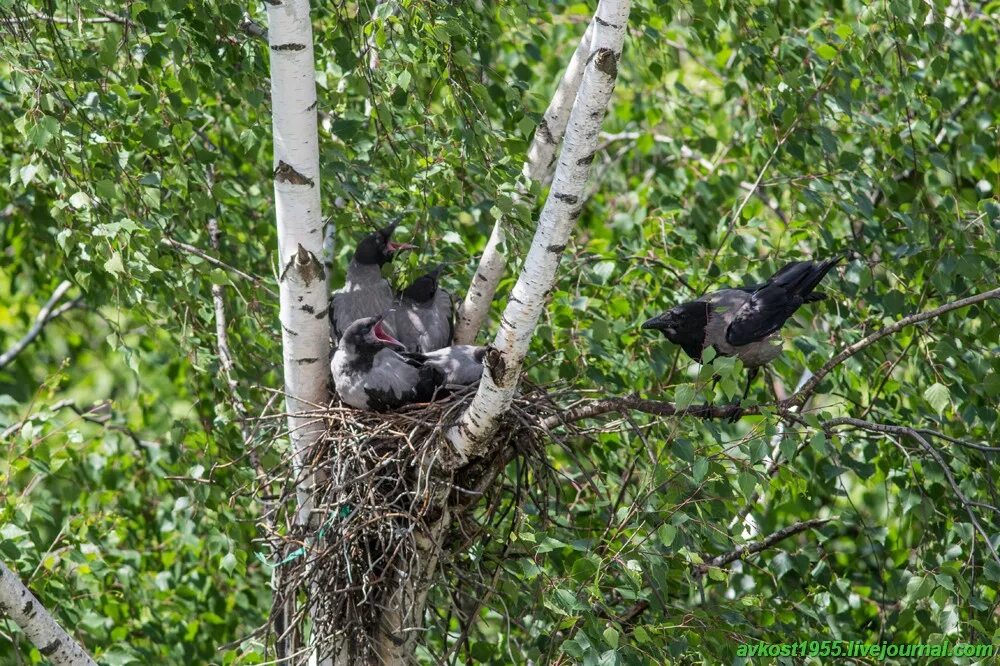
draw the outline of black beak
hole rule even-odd
[[[647,329],[660,330],[667,327],[669,322],[666,313],[650,319],[644,322],[641,327],[643,329]]]

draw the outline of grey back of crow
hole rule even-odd
[[[453,335],[453,302],[451,294],[439,286],[439,278],[443,268],[439,266],[432,271],[418,278],[398,295],[393,310],[387,314],[386,319],[390,326],[409,351],[426,353],[446,347],[451,344]]]
[[[481,378],[483,371],[483,362],[488,347],[472,345],[453,345],[423,354],[415,353],[401,353],[402,356],[416,360],[425,366],[435,369],[443,377],[445,385],[452,386],[463,386],[475,383]]]
[[[642,328],[659,330],[671,341],[681,346],[687,355],[700,362],[704,348],[711,346],[721,355],[738,357],[747,368],[757,368],[770,362],[781,353],[781,342],[777,332],[802,304],[824,299],[825,295],[814,291],[822,279],[843,257],[839,256],[822,262],[806,261],[789,263],[762,284],[716,291],[693,301],[679,305],[645,322]]]
[[[336,344],[350,324],[360,319],[380,315],[393,305],[394,293],[389,283],[381,274],[382,266],[392,260],[396,252],[406,249],[414,249],[412,245],[391,242],[391,236],[397,224],[393,224],[366,235],[358,245],[348,267],[344,286],[332,295],[329,312],[332,328],[332,337]]]

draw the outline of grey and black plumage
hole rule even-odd
[[[402,356],[410,358],[439,372],[447,386],[461,386],[470,385],[476,382],[481,378],[483,370],[483,363],[488,347],[472,345],[453,345],[423,354],[419,353],[401,353]]]
[[[359,319],[345,329],[331,363],[331,370],[337,392],[343,402],[355,408],[376,411],[387,411],[397,409],[407,404],[432,401],[445,382],[445,375],[433,366],[397,353],[405,347],[385,327],[381,316]]]
[[[390,239],[398,223],[394,223],[367,235],[361,240],[348,267],[344,286],[332,295],[329,311],[333,337],[335,344],[350,324],[359,319],[379,315],[391,307],[395,300],[395,294],[389,283],[381,274],[382,266],[391,261],[397,252],[407,249],[415,249],[415,246],[403,243],[395,243]]]
[[[788,263],[762,284],[718,290],[694,301],[681,304],[643,323],[642,328],[660,330],[667,339],[679,345],[691,359],[701,362],[703,350],[711,345],[719,355],[738,357],[750,371],[751,381],[760,367],[776,358],[781,352],[781,340],[778,331],[800,306],[826,298],[825,294],[814,291],[824,277],[843,257],[839,256],[822,262],[806,261]]]
[[[387,314],[387,321],[408,350],[421,353],[426,353],[446,347],[451,344],[454,332],[453,311],[453,300],[451,294],[439,286],[439,278],[444,266],[439,267],[418,278],[398,295],[393,310]]]

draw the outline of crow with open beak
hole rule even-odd
[[[416,249],[414,245],[392,242],[391,237],[399,222],[395,222],[385,227],[370,233],[361,240],[348,267],[344,287],[334,292],[330,302],[329,314],[332,326],[332,336],[336,344],[348,326],[356,320],[379,315],[392,306],[395,298],[394,291],[381,272],[383,266],[392,260],[397,252],[409,249]]]
[[[451,344],[454,330],[453,315],[453,300],[451,294],[439,286],[439,278],[444,266],[440,266],[418,278],[398,295],[393,309],[385,318],[409,351],[425,353],[444,348]]]
[[[827,295],[813,291],[824,277],[843,257],[839,256],[822,262],[806,261],[788,263],[762,284],[718,290],[694,301],[681,304],[643,323],[641,328],[661,331],[667,339],[680,346],[689,357],[701,363],[703,350],[711,345],[719,355],[739,357],[749,372],[744,400],[760,368],[775,359],[782,352],[780,329],[802,304],[823,300]]]
[[[431,401],[445,382],[445,376],[433,367],[401,355],[397,350],[404,350],[404,345],[385,327],[382,316],[361,318],[346,327],[331,363],[331,370],[337,392],[343,402],[355,408],[376,411],[387,411],[397,409],[407,404]]]

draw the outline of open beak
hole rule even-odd
[[[394,253],[398,251],[407,250],[416,250],[417,246],[411,244],[405,243],[397,243],[389,241],[386,246],[387,251],[390,253]]]
[[[372,332],[377,340],[389,346],[393,346],[404,349],[406,347],[390,333],[386,328],[383,321],[379,320],[372,328]]]

